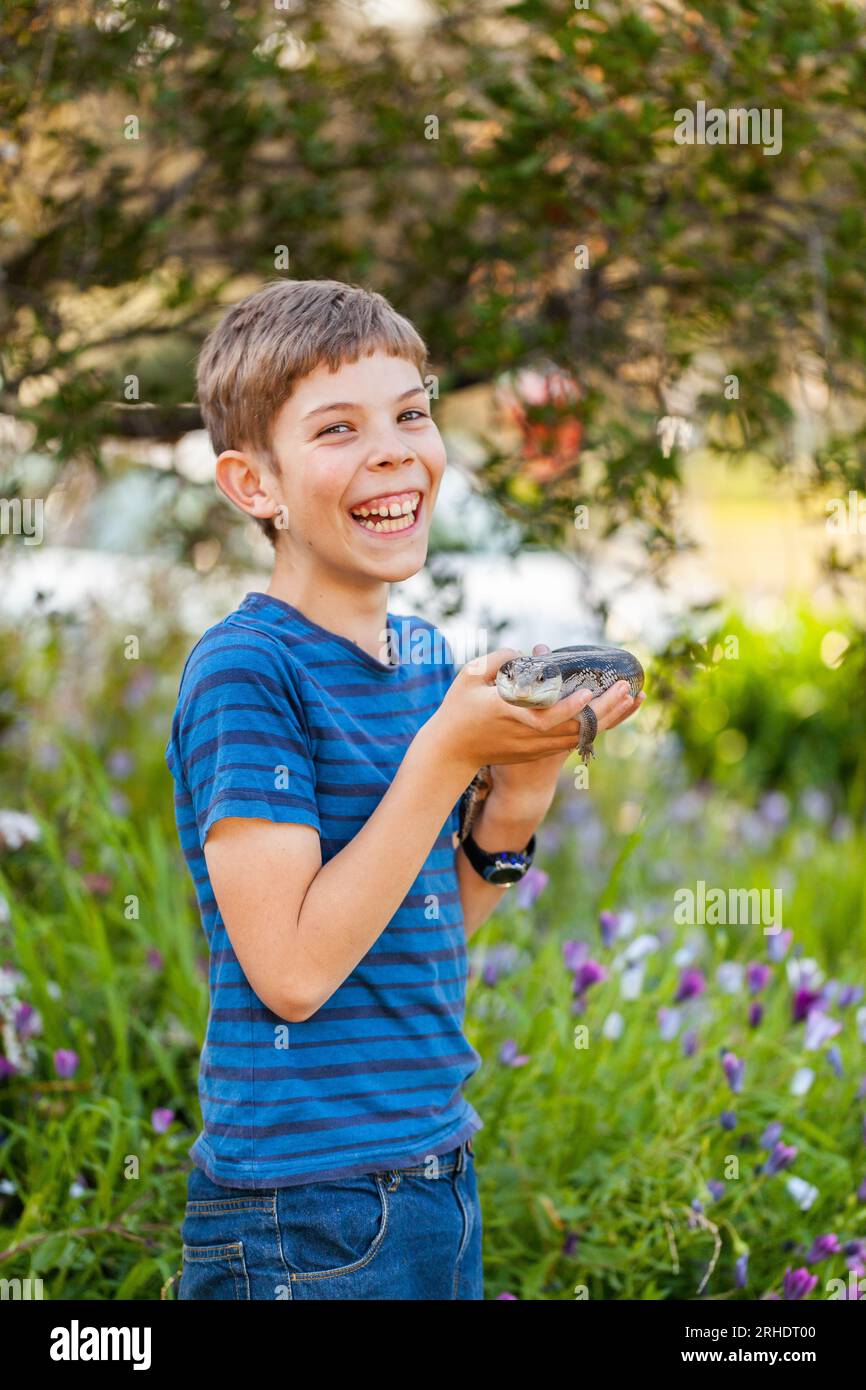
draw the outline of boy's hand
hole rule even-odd
[[[545,811],[553,798],[560,771],[571,749],[526,763],[509,765],[492,765],[493,788],[490,794],[503,803],[514,801],[522,805],[536,805]],[[599,732],[614,727],[636,712],[646,697],[643,691],[634,699],[630,695],[627,682],[621,680],[601,695],[589,701],[596,715]],[[533,646],[532,655],[538,656],[552,650],[544,643]]]
[[[434,751],[438,762],[456,770],[469,782],[481,766],[488,765],[508,765],[548,757],[558,752],[566,753],[576,745],[580,732],[578,713],[592,699],[589,690],[576,691],[549,709],[532,709],[510,704],[502,699],[495,687],[496,672],[504,662],[521,654],[512,648],[503,648],[466,663],[457,674],[437,711],[418,734]]]
[[[580,734],[579,713],[585,705],[592,703],[600,729],[612,727],[633,712],[639,703],[631,700],[624,681],[593,700],[590,690],[578,690],[548,709],[534,709],[510,704],[502,699],[495,687],[496,672],[505,661],[520,654],[513,649],[504,648],[467,663],[457,674],[438,710],[421,731],[425,739],[434,739],[438,759],[464,767],[468,783],[482,765],[492,765],[500,791],[508,787],[519,789],[521,794],[542,792],[538,799],[555,786],[556,776],[566,756],[576,747]],[[550,649],[543,644],[536,644],[533,655]]]

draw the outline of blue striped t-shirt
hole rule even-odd
[[[175,811],[181,844],[194,883],[209,949],[209,1015],[198,1075],[203,1128],[189,1154],[214,1182],[247,1189],[289,1185],[417,1164],[457,1146],[482,1125],[461,1090],[481,1061],[463,1034],[467,956],[452,837],[459,821],[456,803],[401,905],[361,962],[319,1010],[306,1021],[286,1023],[253,992],[235,955],[209,881],[203,846],[210,827],[222,817],[249,817],[311,825],[320,835],[323,865],[352,841],[387,791],[413,736],[436,711],[455,674],[450,652],[440,631],[421,617],[388,614],[389,628],[398,636],[394,665],[378,660],[352,642],[314,623],[293,605],[262,593],[250,593],[229,616],[206,631],[186,660],[166,755],[175,783]]]

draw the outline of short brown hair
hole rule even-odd
[[[270,282],[229,309],[204,342],[197,363],[197,387],[202,416],[217,456],[227,449],[254,449],[272,470],[277,466],[270,450],[273,419],[300,379],[325,363],[332,371],[377,349],[414,362],[423,378],[427,361],[427,347],[414,326],[379,293],[334,280],[281,280]],[[273,545],[278,533],[272,518],[256,519]]]

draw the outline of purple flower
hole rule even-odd
[[[780,1138],[783,1129],[781,1122],[772,1122],[764,1131],[760,1138],[760,1147],[766,1150],[771,1150],[776,1144]]]
[[[746,974],[747,984],[751,994],[759,993],[767,984],[772,974],[770,966],[765,963],[757,962],[751,962],[747,967]]]
[[[720,1116],[720,1122],[723,1129],[727,1131],[733,1130],[737,1124],[737,1117],[735,1112],[728,1110],[724,1110]]]
[[[32,1005],[27,1002],[21,1002],[16,1009],[14,1017],[14,1026],[20,1038],[29,1038],[42,1032],[42,1020]]]
[[[696,1030],[690,1029],[683,1034],[681,1041],[682,1051],[685,1056],[692,1056],[697,1051],[698,1037]]]
[[[577,971],[581,964],[589,957],[589,947],[584,941],[569,940],[563,943],[563,956],[565,965],[568,970]]]
[[[835,1044],[831,1044],[826,1053],[827,1059],[832,1069],[838,1078],[842,1078],[844,1074],[844,1070],[840,1050]]]
[[[864,1177],[857,1190],[857,1199],[859,1203],[866,1203],[866,1177]]]
[[[680,1011],[674,1008],[667,1008],[663,1007],[658,1010],[657,1019],[662,1039],[666,1041],[671,1041],[676,1037],[681,1021]]]
[[[767,955],[771,962],[778,963],[783,961],[793,940],[793,933],[789,928],[780,932],[769,935],[767,939]]]
[[[514,965],[517,954],[515,947],[510,944],[495,944],[489,948],[485,955],[482,971],[482,978],[488,986],[494,987],[502,976]]]
[[[722,1059],[722,1065],[730,1088],[735,1094],[742,1090],[745,1063],[732,1052],[724,1052]]]
[[[18,1074],[18,1068],[4,1055],[0,1053],[0,1079],[4,1079]]]
[[[838,1006],[841,1008],[847,1007],[858,1002],[863,997],[863,987],[859,985],[847,985],[842,987],[838,1000]]]
[[[581,964],[575,973],[574,982],[574,994],[582,994],[592,985],[602,981],[607,978],[607,971],[603,965],[589,958]]]
[[[621,920],[618,914],[603,909],[599,915],[599,922],[602,944],[606,947],[610,947],[618,935]]]
[[[738,1257],[735,1263],[735,1283],[736,1287],[742,1288],[747,1285],[749,1254],[746,1252]]]
[[[758,807],[758,812],[773,828],[780,829],[786,824],[789,817],[790,804],[788,799],[783,793],[776,791],[769,791],[762,797]]]
[[[107,761],[107,766],[111,775],[120,779],[124,778],[130,775],[134,767],[134,757],[128,750],[118,749],[111,754]]]
[[[715,1200],[719,1200],[724,1195],[726,1188],[725,1183],[719,1180],[709,1179],[707,1182],[707,1187]]]
[[[816,1237],[806,1257],[806,1263],[811,1264],[823,1260],[840,1251],[841,1247],[838,1237],[831,1233]]]
[[[783,1296],[785,1300],[792,1301],[804,1298],[814,1289],[818,1281],[817,1276],[812,1274],[805,1268],[794,1270],[787,1268],[785,1272],[783,1283]]]
[[[562,1246],[562,1253],[567,1256],[571,1256],[575,1254],[577,1250],[579,1242],[579,1235],[575,1232],[568,1232]]]
[[[792,1003],[793,1022],[803,1022],[808,1016],[810,1012],[821,1000],[821,993],[809,989],[804,986],[796,990],[793,996]]]
[[[503,1292],[496,1296],[496,1301],[508,1300],[511,1301],[519,1301],[516,1296],[509,1292]]]
[[[763,1005],[758,1001],[754,1001],[749,1005],[748,1016],[748,1022],[750,1027],[755,1028],[759,1026],[762,1021],[764,1012]]]
[[[151,1120],[154,1131],[160,1134],[167,1132],[174,1118],[175,1114],[173,1110],[166,1108],[155,1108],[151,1114]]]
[[[75,1073],[79,1064],[79,1057],[75,1051],[66,1049],[56,1049],[53,1056],[55,1069],[58,1077],[65,1079],[71,1078]]]
[[[549,880],[549,875],[543,870],[531,866],[515,887],[515,898],[520,908],[528,908],[532,906],[546,886]]]
[[[846,1265],[850,1268],[866,1262],[866,1240],[862,1239],[853,1239],[844,1245],[843,1250],[846,1257]]]
[[[515,1067],[523,1066],[529,1059],[528,1055],[523,1054],[519,1054],[516,1041],[509,1039],[504,1042],[500,1050],[499,1059],[503,1064]]]
[[[674,1002],[679,1002],[700,996],[704,992],[706,985],[704,975],[700,970],[693,968],[688,968],[682,971]]]
[[[787,1145],[780,1141],[775,1144],[763,1166],[763,1172],[768,1175],[772,1175],[790,1166],[796,1158],[798,1150],[796,1146]]]
[[[826,1015],[819,1009],[814,1009],[809,1012],[806,1022],[804,1045],[805,1050],[819,1050],[821,1046],[839,1033],[842,1029],[842,1023]]]
[[[164,963],[162,954],[157,948],[152,947],[148,950],[146,958],[148,966],[156,971],[162,971]]]

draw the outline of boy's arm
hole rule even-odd
[[[357,835],[325,865],[321,865],[320,838],[310,826],[228,816],[213,823],[203,848],[213,889],[234,949],[252,988],[278,1016],[301,1022],[320,1008],[372,947],[408,894],[459,795],[471,779],[473,769],[444,761],[435,737],[422,729],[410,745],[389,789]]]
[[[491,852],[506,850],[523,850],[547,813],[553,797],[545,795],[540,802],[523,795],[516,804],[501,794],[498,798],[495,788],[482,803],[473,826],[472,837],[481,849]],[[455,850],[457,875],[467,941],[487,919],[508,891],[509,885],[494,885],[486,882],[470,863],[462,847]]]

